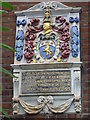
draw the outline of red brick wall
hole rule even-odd
[[[15,120],[18,120],[18,118],[22,118],[22,120],[25,118],[32,118],[32,120],[37,120],[37,118],[41,119],[42,120],[46,119],[46,120],[50,118],[51,120],[55,120],[61,118],[90,118],[90,100],[89,102],[90,96],[90,80],[89,82],[90,74],[90,64],[89,60],[90,54],[89,52],[90,48],[89,38],[90,32],[89,34],[90,28],[90,23],[89,21],[90,17],[89,12],[90,14],[90,2],[70,2],[66,3],[64,2],[65,5],[75,7],[82,7],[82,11],[80,15],[81,17],[80,27],[81,33],[81,59],[83,63],[82,66],[82,79],[81,83],[82,91],[82,112],[79,114],[60,114],[42,115],[34,115],[26,116],[28,115],[22,116],[14,116],[12,117],[17,119]],[[15,43],[15,39],[16,21],[16,17],[14,14],[14,12],[12,12],[8,14],[4,14],[2,17],[2,25],[11,29],[10,31],[4,32],[3,31],[2,38],[2,42],[13,47],[14,49]],[[3,108],[7,110],[10,115],[12,115],[12,106],[13,88],[13,83],[12,78],[8,77],[7,75],[3,74],[2,79],[2,104]],[[12,71],[12,69],[9,65],[13,63],[14,54],[13,53],[6,50],[2,50],[2,63],[5,68]],[[27,9],[36,4],[38,3],[32,2],[34,3],[21,2],[19,3],[15,2],[10,3],[13,5],[15,11],[23,10]]]

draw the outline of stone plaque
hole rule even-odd
[[[22,94],[38,93],[58,93],[56,92],[60,93],[71,92],[71,71],[69,70],[49,70],[51,71],[47,70],[49,71],[32,71],[22,72],[22,77],[21,88]]]
[[[47,2],[43,2],[36,5],[32,7],[27,10],[19,11],[15,12],[15,13],[17,17],[16,23],[16,27],[15,48],[16,50],[14,58],[13,70],[14,74],[18,78],[13,78],[13,113],[16,114],[27,114],[25,113],[31,114],[54,113],[70,113],[81,112],[81,71],[80,66],[81,68],[80,53],[80,21],[79,17],[80,7],[78,8],[73,8],[56,1],[51,1]]]

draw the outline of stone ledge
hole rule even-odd
[[[70,68],[77,67],[81,67],[82,62],[61,62],[59,63],[33,63],[29,64],[25,63],[21,64],[11,64],[12,68],[15,69],[26,70],[30,70],[43,69],[53,69],[57,68],[55,69],[62,68]]]

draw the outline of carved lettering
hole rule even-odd
[[[38,93],[55,93],[60,92],[58,93],[66,92],[64,93],[69,92],[71,92],[71,74],[70,70],[55,70],[57,71],[51,70],[53,71],[37,71],[39,72],[35,71],[32,71],[22,72],[22,79],[21,88],[22,94]]]

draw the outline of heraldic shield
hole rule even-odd
[[[41,57],[45,59],[49,59],[53,57],[55,53],[55,39],[51,40],[49,39],[51,38],[47,39],[43,41],[41,39],[39,46],[39,50]]]

